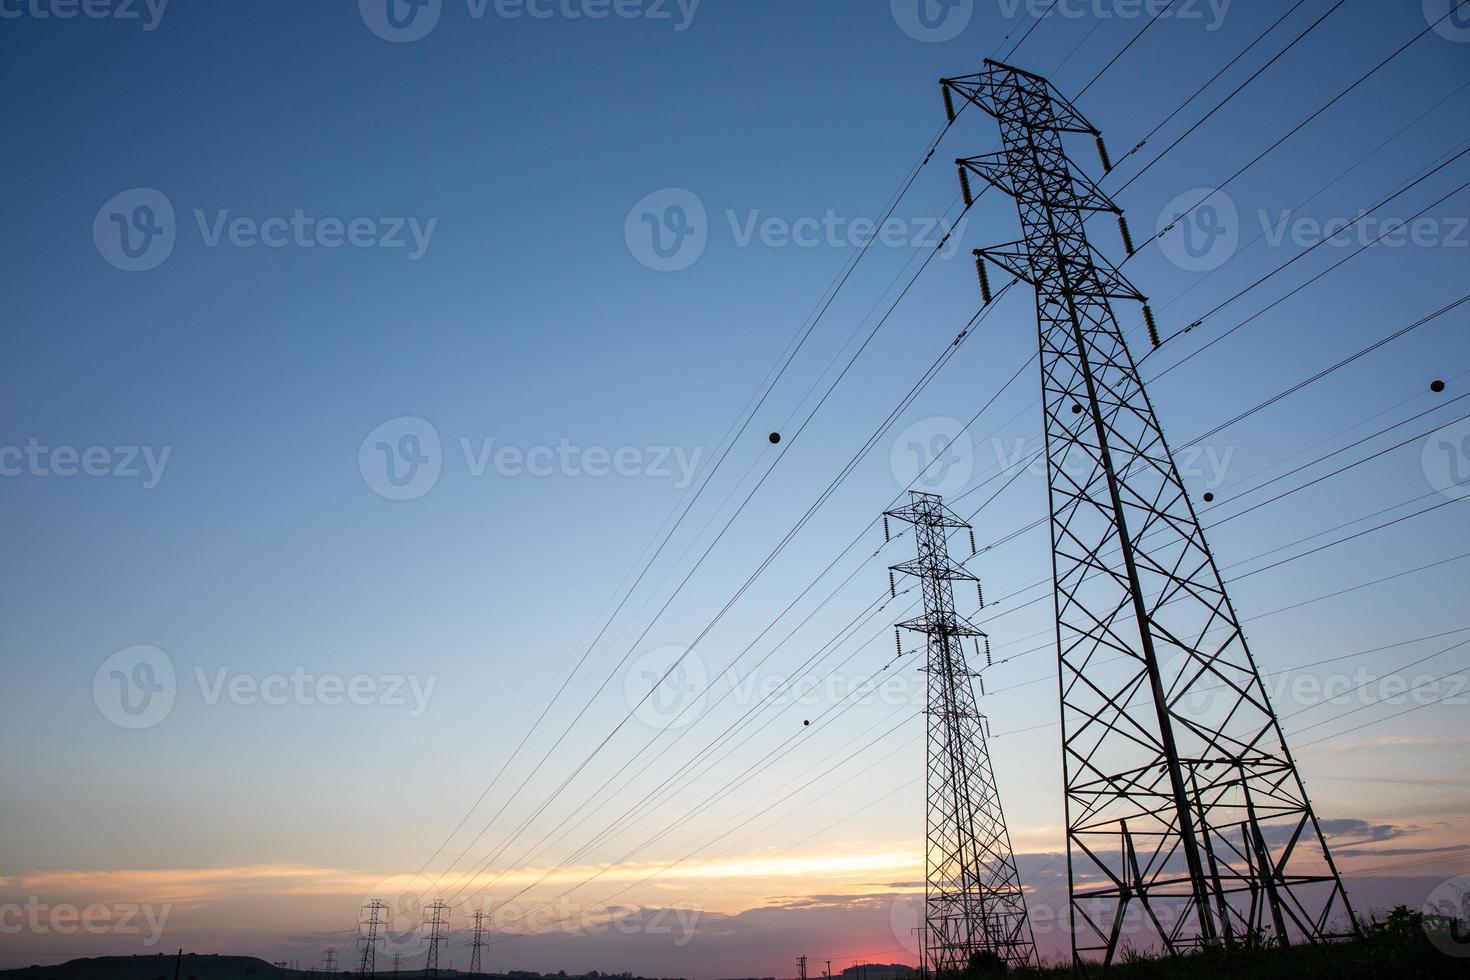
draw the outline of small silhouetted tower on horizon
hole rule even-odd
[[[334,948],[329,948],[324,951],[322,960],[323,972],[327,974],[331,974],[335,972],[338,951]]]
[[[908,504],[884,515],[914,525],[917,558],[894,566],[892,570],[920,578],[925,615],[898,625],[926,635],[927,749],[926,872],[924,968],[932,976],[968,968],[978,956],[993,955],[1012,968],[1039,967],[1039,960],[987,746],[985,722],[977,707],[964,647],[967,638],[984,642],[986,634],[955,610],[954,581],[975,582],[978,596],[978,580],[948,555],[948,534],[970,527],[943,504],[940,496],[914,491]]]
[[[1102,215],[1117,220],[1126,252],[1134,249],[1120,207],[1075,168],[1063,143],[1069,133],[1095,138],[1105,171],[1111,168],[1099,131],[1043,77],[987,59],[979,73],[941,81],[948,118],[957,119],[956,99],[975,106],[999,123],[1001,150],[957,161],[966,204],[973,203],[972,176],[1016,199],[1022,240],[976,251],[982,295],[991,301],[988,266],[1035,287],[1054,576],[1073,960],[1083,972],[1095,958],[1109,965],[1126,944],[1177,952],[1201,946],[1232,947],[1264,934],[1280,943],[1320,940],[1357,929],[1347,896],[1230,599],[1112,306],[1114,300],[1144,302],[1144,296],[1089,241],[1088,219]],[[1161,343],[1147,304],[1141,316],[1155,347]]]
[[[485,913],[482,909],[477,909],[474,914],[474,926],[472,948],[469,972],[473,975],[478,975],[482,973],[483,926]]]
[[[425,977],[435,977],[439,976],[439,964],[440,952],[447,939],[445,932],[449,915],[449,905],[442,901],[436,901],[425,908],[425,917],[429,932],[427,940],[428,948],[425,965]]]

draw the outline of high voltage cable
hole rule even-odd
[[[626,723],[648,698],[672,673],[702,639],[723,617],[771,562],[778,556],[785,546],[806,523],[815,511],[835,487],[835,482],[817,503],[810,508],[748,579],[688,648],[684,652],[663,674],[650,690],[624,717],[614,728],[558,787],[547,800],[512,833],[511,841],[542,812],[589,763]],[[890,316],[920,276],[947,242],[947,235],[946,242],[941,242],[929,255],[883,317],[868,334],[863,343],[849,360],[843,370],[828,388],[822,398],[807,416],[790,440],[786,450],[782,450],[782,456],[797,439],[827,399]],[[720,533],[705,551],[701,558],[680,583],[680,589],[687,583],[704,559],[733,524],[745,506],[759,489],[774,467],[770,468],[746,497],[740,508],[726,523]],[[630,652],[637,647],[657,619],[678,594],[678,590],[669,598],[654,619],[630,648]],[[615,674],[610,674],[593,697],[597,696]],[[946,350],[946,355],[952,352],[954,345]],[[483,832],[474,839],[478,841]],[[983,309],[977,318],[985,313]]]
[[[1330,547],[1344,542],[1370,532],[1362,532],[1359,534],[1350,536],[1332,544],[1328,545],[1323,548],[1313,549],[1312,551],[1301,554],[1277,563],[1274,565],[1252,571],[1241,576],[1237,576],[1233,581],[1264,571],[1268,570],[1271,568],[1277,567],[1300,558],[1306,557],[1311,554],[1314,554],[1322,550],[1326,547]],[[716,792],[715,796],[711,799],[718,799],[720,796],[728,794],[733,788],[739,785],[748,778],[752,770],[747,768],[746,772],[729,783],[721,790]],[[788,739],[787,742],[777,748],[777,752],[789,745],[793,739]],[[756,766],[759,766],[766,762],[771,758],[771,754],[768,754],[766,758],[757,763]],[[626,860],[627,856],[631,856],[632,853],[636,853],[637,849],[635,849],[619,861],[614,863],[619,863],[623,860]],[[1375,530],[1380,529],[1383,527],[1389,526],[1394,523],[1398,523],[1397,521],[1384,525],[1379,528],[1369,530]],[[834,705],[828,708],[828,713],[829,712],[838,706]],[[658,835],[655,835],[650,841],[653,839],[657,839]],[[1249,561],[1254,559],[1246,559],[1243,561]],[[639,850],[642,846],[646,846],[646,842],[644,845],[640,845]],[[1244,562],[1237,562],[1237,565]],[[1347,523],[1356,523],[1356,521]],[[1447,501],[1451,503],[1455,501]],[[1417,515],[1409,515],[1413,517]],[[708,800],[707,803],[703,805],[708,805]]]
[[[1197,130],[1217,112],[1254,81],[1347,2],[1345,0],[1337,0],[1337,2],[1267,62],[1248,76],[1240,85],[1208,111],[1173,142],[1118,188],[1117,193],[1121,193]]]
[[[780,369],[772,369],[776,371],[776,378],[765,385],[765,394],[761,395],[760,400],[757,404],[756,409],[752,410],[748,416],[747,414],[746,422],[741,425],[740,431],[743,432],[753,417],[755,411],[758,411],[759,405],[764,402],[765,397],[769,395],[770,391],[774,388],[775,383],[778,382],[781,376],[794,358],[801,345],[805,343],[805,339],[809,337],[817,322],[830,306],[832,301],[836,294],[842,287],[850,276],[856,265],[871,244],[871,240],[864,244],[862,249],[850,264],[847,269],[839,279],[836,287],[832,289],[825,302],[820,307],[806,328],[804,333],[799,334],[799,339],[795,341],[796,346],[781,364]],[[907,192],[912,185],[918,174],[926,163],[932,158],[934,151],[937,147],[938,143],[947,132],[949,128],[953,125],[953,120],[950,120],[940,131],[938,136],[933,141],[930,147],[922,157],[920,161],[912,171],[907,179],[894,196],[888,210],[890,214],[896,208],[897,204]],[[537,726],[533,725],[532,729],[528,731],[520,744],[509,759],[504,767],[502,767],[501,772],[504,772],[513,761],[518,754],[521,747],[534,731]],[[567,680],[563,682],[562,688],[559,690],[557,695],[553,697],[552,702],[549,703],[547,708],[538,719],[538,726],[541,719],[544,719],[546,712],[549,708],[560,696],[561,692],[565,689],[565,685],[576,672],[575,668],[568,676]],[[623,602],[626,602],[627,597],[631,595],[633,589],[636,589],[638,582],[642,580],[642,575],[646,573],[648,567],[651,567],[652,561],[656,559],[657,552],[654,559],[650,559],[649,565],[646,565],[643,573],[640,573],[639,579],[635,581],[634,585],[625,596]],[[1025,35],[1014,44],[1007,56],[1015,51],[1036,26],[1034,23],[1028,30]],[[459,825],[446,841],[445,844],[456,835],[468,818],[469,814],[467,813],[465,818],[462,819]],[[700,484],[700,490],[709,483],[709,479],[713,476],[714,470],[712,470],[705,480]],[[678,522],[676,521],[674,527],[669,530],[670,537],[673,531],[677,529],[678,525],[682,520],[684,515],[682,513]],[[581,659],[585,662],[586,657],[598,641],[594,640],[593,646],[588,648]],[[617,615],[617,610],[604,626],[603,632]],[[445,845],[441,844],[440,848],[435,851],[435,857],[440,853]],[[488,794],[490,786],[481,796],[480,801],[483,801],[484,797]],[[666,537],[664,543],[660,545],[660,552],[669,539]],[[470,813],[479,806],[479,800],[471,809]],[[1132,41],[1124,47],[1124,51],[1131,47]],[[731,445],[733,446],[734,442],[738,441],[738,435],[735,440],[732,440]],[[1109,64],[1116,62],[1117,56]],[[688,508],[686,508],[684,514],[688,514]],[[620,603],[618,609],[622,609],[622,603]],[[433,857],[431,857],[428,863],[432,863]],[[1134,40],[1136,41],[1139,35],[1135,35]],[[503,806],[501,810],[497,812],[497,817],[499,812],[503,812]],[[728,454],[729,448],[728,446],[725,453]],[[693,501],[689,504],[692,508]],[[725,457],[721,455],[721,461]],[[698,490],[696,493],[696,500],[698,495]],[[496,818],[492,816],[492,822]],[[567,731],[571,730],[569,725]],[[718,462],[715,468],[718,469]],[[1144,29],[1147,30],[1147,24]],[[497,773],[497,779],[500,777]],[[559,738],[558,744],[561,742]],[[426,862],[425,868],[428,866]],[[1053,0],[1053,5],[1056,2]],[[787,348],[790,349],[790,344]],[[599,637],[602,635],[599,632]]]
[[[1169,0],[1166,4],[1151,16],[1142,27],[1092,78],[1077,94],[1073,99],[1080,100],[1093,85],[1153,26],[1164,16],[1177,0]]]
[[[1205,91],[1226,72],[1235,65],[1307,1],[1297,0],[1292,6],[1225,65],[1160,121],[1116,162],[1120,164],[1141,150],[1151,138]]]
[[[1454,89],[1381,142],[1351,165],[1286,212],[1293,213],[1301,210],[1408,131],[1470,86],[1470,80],[1461,83]],[[1203,283],[1209,280],[1267,235],[1267,229],[1263,227],[1249,242],[1239,248],[1220,266],[1199,277],[1191,284],[1158,307],[1159,312],[1164,312]],[[1457,144],[1422,169],[1426,170],[1460,147],[1462,143]]]
[[[1174,218],[1175,223],[1191,212],[1211,196],[1230,184],[1290,138],[1320,116],[1364,82],[1390,63],[1411,46],[1431,32],[1440,22],[1436,21],[1405,43],[1392,54],[1353,82],[1303,120],[1230,176],[1209,194]],[[1138,246],[1139,251],[1172,228],[1172,223],[1153,235]],[[1451,16],[1452,11],[1444,15],[1442,20]],[[1460,4],[1470,3],[1470,0],[1460,0]]]
[[[459,832],[472,814],[488,795],[497,780],[506,771],[564,691],[567,685],[594,648],[658,556],[702,492],[707,487],[722,463],[749,425],[754,416],[791,364],[821,319],[830,307],[838,292],[844,287],[858,264],[871,246],[874,239],[868,239],[860,248],[844,271],[824,295],[825,299],[813,312],[788,345],[786,350],[753,396],[754,408],[747,401],[748,415],[744,408],[732,425],[739,424],[738,432],[729,441],[715,465],[701,482],[689,502],[633,584],[628,590],[593,642],[584,652],[577,666],[573,668],[537,720],[527,731],[506,762],[452,832],[424,864],[418,874],[423,873],[433,861]],[[891,199],[880,225],[889,218],[915,182],[919,174],[932,157],[935,150],[955,121],[951,120],[944,125]],[[739,423],[740,415],[745,415],[745,423]],[[572,727],[568,725],[563,731],[563,737]]]
[[[1163,377],[1256,319],[1268,311],[1316,282],[1377,243],[1388,233],[1384,231],[1337,262],[1316,274],[1306,282],[1298,286],[1202,346],[1156,374],[1154,380]],[[1470,181],[1466,181],[1437,200],[1426,206],[1408,219],[1405,223],[1414,221],[1429,210],[1470,187]]]

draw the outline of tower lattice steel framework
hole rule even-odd
[[[984,720],[977,707],[963,644],[967,637],[982,641],[986,634],[955,610],[954,581],[979,581],[948,556],[947,535],[970,526],[947,509],[937,495],[911,491],[909,504],[884,515],[913,525],[918,557],[892,570],[920,578],[925,615],[898,625],[926,635],[927,748],[926,875],[924,966],[934,975],[966,968],[977,954],[993,954],[1011,967],[1039,967],[1034,938],[989,755]]]
[[[436,901],[425,908],[426,923],[429,929],[427,940],[428,946],[424,973],[425,977],[437,977],[439,973],[439,960],[440,950],[447,940],[445,930],[447,926],[450,908],[448,904],[442,901]]]
[[[1066,133],[1095,136],[1105,170],[1110,167],[1100,133],[1042,77],[988,60],[979,74],[942,80],[947,113],[954,121],[956,96],[998,120],[1002,139],[1000,151],[957,161],[967,201],[972,175],[1016,198],[1023,239],[976,252],[984,298],[991,299],[987,262],[1036,288],[1053,554],[1072,937],[1075,962],[1112,961],[1124,942],[1176,951],[1202,944],[1233,946],[1251,937],[1314,941],[1356,929],[1348,899],[1229,598],[1109,301],[1145,299],[1089,242],[1086,220],[1097,213],[1115,215],[1130,254],[1133,248],[1120,208],[1073,166],[1062,144]],[[1158,334],[1146,305],[1143,313],[1155,346]]]
[[[379,934],[379,930],[385,922],[384,914],[388,911],[388,904],[381,900],[371,900],[362,910],[363,917],[360,922],[361,933],[357,939],[360,947],[359,968],[359,976],[366,978],[374,976],[376,972],[376,960],[377,946],[382,940]]]

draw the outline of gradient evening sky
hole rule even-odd
[[[936,79],[971,71],[1031,23],[1024,6],[980,0],[956,37],[931,42],[902,29],[904,0],[709,0],[655,17],[569,18],[588,3],[565,0],[544,20],[443,0],[439,23],[419,41],[385,41],[353,2],[169,2],[158,21],[40,17],[52,4],[3,0],[0,51],[5,90],[6,408],[0,446],[168,448],[160,479],[6,471],[3,643],[0,903],[169,906],[161,944],[315,962],[387,877],[417,872],[521,738],[684,491],[674,449],[708,472],[732,423],[855,248],[841,237],[809,247],[740,237],[752,219],[873,218],[944,121]],[[968,249],[1016,238],[1014,205],[992,193],[970,213],[958,253],[935,260],[797,437],[802,420],[921,256],[934,218],[957,213],[953,158],[993,149],[994,121],[963,114],[900,207],[911,241],[873,246],[660,558],[511,769],[429,868],[431,881],[528,779],[438,891],[452,896],[476,859],[505,874],[484,897],[523,910],[614,864],[569,901],[704,911],[690,943],[661,932],[507,939],[486,953],[493,968],[620,970],[701,977],[792,973],[794,958],[913,962],[905,898],[922,875],[922,685],[911,658],[891,669],[894,694],[841,711],[831,705],[892,658],[895,603],[820,655],[844,686],[763,713],[749,741],[628,829],[575,853],[610,823],[868,608],[912,543],[868,533],[772,631],[761,633],[913,477],[914,451],[971,417],[1035,350],[1034,313],[1026,290],[1014,289],[715,628],[655,702],[681,708],[689,684],[773,652],[753,681],[692,726],[663,732],[647,709],[625,724],[526,833],[493,852],[623,719],[673,647],[692,642],[973,314],[979,302]],[[1361,906],[1414,903],[1470,861],[1452,848],[1466,841],[1464,697],[1334,737],[1417,704],[1403,698],[1330,720],[1381,693],[1316,708],[1313,678],[1437,678],[1470,663],[1465,605],[1470,529],[1463,507],[1470,433],[1464,422],[1227,524],[1211,537],[1228,578],[1441,502],[1441,509],[1240,581],[1233,594],[1267,672],[1435,636],[1272,679],[1307,782]],[[1274,231],[1283,214],[1393,137],[1293,217],[1349,218],[1462,148],[1470,118],[1470,31],[1461,20],[1430,33],[1226,189],[1235,209],[1208,209],[1252,246],[1207,276],[1230,252],[1149,245],[1127,267],[1172,333],[1310,244]],[[1417,242],[1375,246],[1158,381],[1152,396],[1176,445],[1462,295],[1470,264],[1470,191],[1447,198],[1470,169],[1460,157],[1378,213],[1434,218]],[[1347,461],[1461,418],[1470,373],[1465,306],[1211,439],[1187,480],[1229,514],[1237,490],[1422,411],[1430,414],[1339,458]],[[1171,201],[1196,199],[1429,24],[1420,2],[1351,1],[1119,197],[1142,243]],[[1046,647],[987,673],[996,770],[1034,909],[1062,908],[1060,762]],[[1108,137],[1114,161],[1286,7],[1219,0],[1160,20],[1077,104]],[[1100,0],[1043,21],[1012,59],[1076,94],[1142,24]],[[435,221],[423,248],[275,248],[206,242],[220,216],[260,221],[300,211],[310,218]],[[935,489],[958,496],[1040,430],[1033,367],[980,418]],[[217,681],[299,673],[425,685],[426,703],[324,704],[212,693]],[[153,270],[124,272],[106,202],[135,187],[158,190],[176,211],[174,251]],[[164,651],[178,678],[171,712],[138,731],[119,726],[108,657],[141,644]],[[687,268],[659,272],[639,202],[668,188],[689,191],[705,210],[706,251]],[[627,447],[629,475],[473,473],[470,448]],[[426,420],[441,442],[439,480],[415,499],[391,500],[371,431],[396,448],[408,417]],[[1350,252],[1321,247],[1149,361],[1150,373],[1199,347]],[[1102,184],[1112,191],[1330,4],[1308,0],[1281,29]],[[68,934],[28,927],[0,935],[0,966],[143,948],[132,933]],[[1013,538],[974,563],[993,598],[1050,574],[1044,529]],[[1049,603],[1035,587],[987,612],[998,658],[1046,643]],[[1026,474],[976,517],[977,539],[992,542],[1045,513],[1045,480]],[[663,615],[644,629],[762,473],[780,462]],[[709,807],[699,801],[789,740],[753,782]],[[1277,610],[1443,559],[1455,561],[1297,608]],[[588,795],[653,738],[622,783],[588,804]],[[689,194],[662,194],[643,207],[660,219]],[[1115,228],[1095,222],[1099,246],[1122,257]],[[968,516],[1000,480],[955,505]],[[1098,174],[1089,140],[1077,140],[1077,159]]]

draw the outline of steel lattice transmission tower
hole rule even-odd
[[[439,958],[440,950],[447,940],[445,933],[449,915],[449,905],[442,901],[436,901],[425,908],[425,920],[429,930],[427,955],[424,976],[429,977],[437,977],[439,972]]]
[[[474,926],[472,948],[469,972],[473,975],[479,975],[482,971],[483,926],[485,914],[484,909],[477,909],[474,914]]]
[[[323,972],[330,975],[335,972],[336,963],[338,952],[335,948],[329,948],[323,952]]]
[[[360,947],[359,976],[365,978],[372,977],[376,972],[376,948],[382,939],[379,935],[379,929],[385,923],[384,915],[388,910],[389,906],[381,900],[372,900],[363,907],[360,929],[365,931],[359,935],[358,942]]]
[[[970,526],[943,506],[940,496],[911,491],[909,504],[884,515],[913,525],[917,548],[917,559],[894,566],[892,570],[920,578],[925,615],[898,625],[927,636],[926,676],[927,710],[926,897],[925,901],[924,966],[934,975],[967,968],[977,954],[993,954],[1011,967],[1036,967],[1040,965],[986,742],[985,720],[978,710],[963,644],[966,637],[984,639],[984,632],[956,612],[953,583],[978,580],[948,556],[947,535]]]
[[[1176,951],[1201,944],[1233,945],[1248,935],[1314,941],[1356,928],[1351,907],[1229,598],[1109,301],[1144,298],[1090,243],[1085,221],[1094,214],[1117,215],[1125,246],[1133,249],[1120,209],[1073,166],[1062,143],[1066,133],[1095,136],[1105,170],[1110,166],[1099,132],[1042,77],[988,60],[979,74],[942,81],[948,115],[954,120],[956,95],[998,120],[1001,151],[958,161],[967,199],[971,174],[1016,199],[1023,236],[1020,241],[976,252],[983,294],[990,300],[987,262],[1036,288],[1054,572],[1073,949],[1078,964],[1097,957],[1110,963],[1124,941]],[[1156,346],[1157,330],[1145,305],[1144,318]]]

